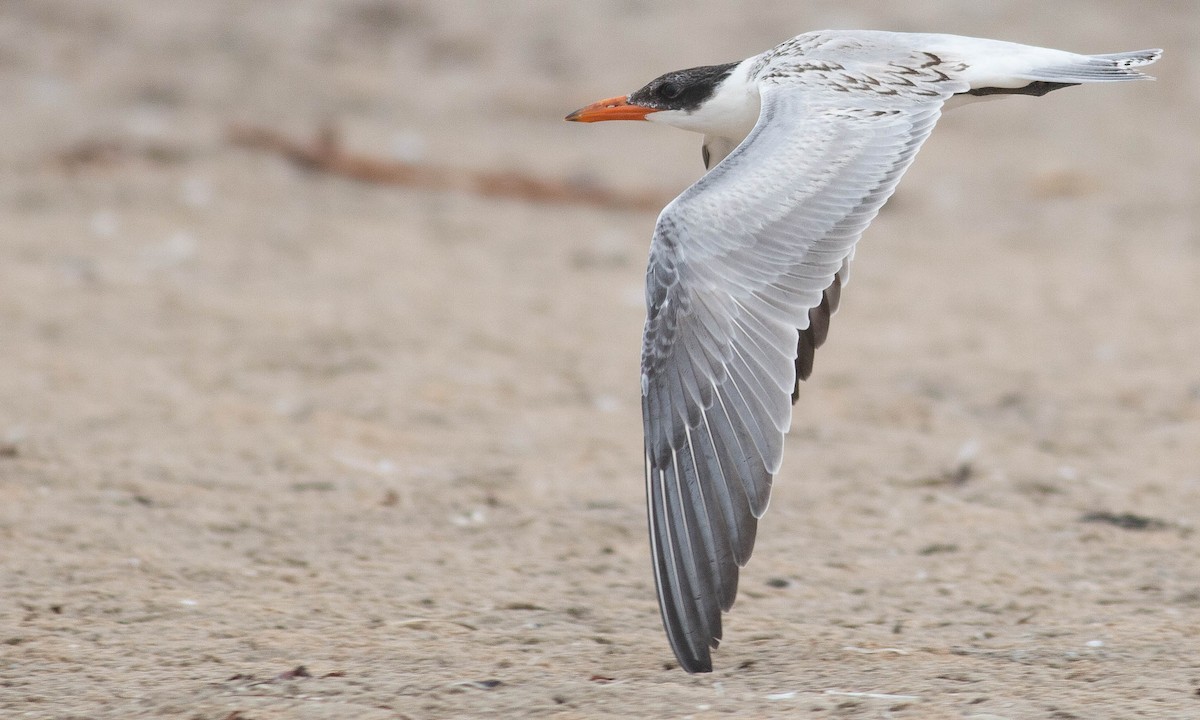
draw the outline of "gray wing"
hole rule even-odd
[[[817,88],[787,77],[778,83],[763,81],[762,107],[756,128],[732,154],[669,205],[657,221],[647,274],[647,319],[643,338],[642,384],[648,514],[656,584],[665,628],[680,665],[691,673],[711,670],[711,651],[721,639],[721,612],[733,606],[739,569],[751,555],[758,521],[767,508],[772,480],[781,463],[784,435],[790,425],[792,392],[811,369],[812,350],[823,341],[855,243],[894,188],[938,118],[944,98],[964,88],[951,80],[931,91],[902,78],[916,92],[848,92],[821,83]]]

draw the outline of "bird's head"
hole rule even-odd
[[[759,108],[757,88],[738,72],[739,62],[720,65],[698,67],[668,73],[657,78],[630,95],[602,100],[575,111],[566,117],[567,121],[592,122],[611,120],[644,120],[663,123],[682,129],[718,136],[745,135],[757,119]]]

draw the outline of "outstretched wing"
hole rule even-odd
[[[733,153],[670,204],[658,218],[646,277],[648,314],[643,339],[642,385],[649,526],[659,603],[669,640],[683,668],[691,672],[711,670],[711,653],[721,639],[721,612],[733,606],[739,570],[752,553],[758,519],[765,511],[791,419],[791,398],[797,382],[811,370],[812,352],[823,340],[855,243],[889,196],[937,120],[944,100],[967,86],[935,70],[937,58],[921,56],[908,67],[890,64],[871,76],[831,64],[763,72],[761,115],[754,130]]]

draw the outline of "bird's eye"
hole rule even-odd
[[[678,97],[682,91],[678,85],[670,82],[666,82],[659,87],[658,93],[663,99],[672,100]]]

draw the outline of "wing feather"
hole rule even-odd
[[[856,241],[890,194],[938,118],[943,100],[966,87],[937,72],[927,81],[906,73],[913,92],[880,94],[838,92],[826,83],[806,82],[803,73],[771,75],[769,66],[763,76],[761,118],[748,138],[723,161],[667,207],[657,223],[647,275],[647,312],[642,361],[649,525],[660,606],[670,642],[683,668],[693,672],[711,670],[711,651],[721,640],[721,611],[730,609],[736,594],[739,569],[752,553],[758,521],[769,503],[772,480],[782,461],[783,437],[790,425],[793,390],[811,372],[813,353],[826,339],[831,315],[837,309]]]

